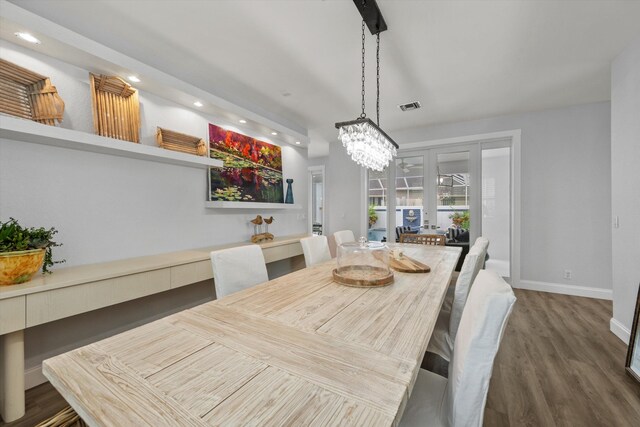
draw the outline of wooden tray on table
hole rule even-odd
[[[431,267],[418,261],[405,255],[398,259],[393,257],[393,253],[389,253],[389,267],[395,270],[400,272],[413,273],[426,273],[431,271]]]
[[[347,286],[356,287],[381,287],[389,285],[394,282],[394,277],[392,272],[379,267],[360,265],[354,265],[339,268],[332,271],[334,281]]]

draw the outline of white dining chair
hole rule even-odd
[[[333,234],[334,239],[336,244],[336,247],[339,246],[344,243],[353,242],[355,241],[355,237],[353,232],[350,230],[341,230],[343,231],[338,231]]]
[[[471,288],[482,265],[482,257],[483,249],[481,245],[474,245],[465,258],[455,286],[450,288],[451,297],[446,297],[439,315],[427,348],[428,352],[437,354],[447,361],[450,361],[456,334],[465,305]]]
[[[484,412],[494,361],[502,339],[506,325],[516,299],[511,287],[495,272],[482,270],[477,277],[464,310],[455,343],[452,362],[449,366],[449,378],[447,379],[428,371],[420,369],[412,392],[399,425],[403,427],[424,427],[428,426],[467,427],[482,426]]]
[[[216,298],[219,299],[231,294],[251,287],[257,284],[265,282],[269,280],[264,257],[261,246],[256,245],[249,245],[210,252],[210,257],[212,265],[216,295]]]
[[[306,267],[310,267],[317,264],[330,260],[331,256],[328,244],[328,240],[326,236],[313,236],[300,239],[300,243],[302,247],[305,261]]]
[[[490,241],[486,238],[481,236],[477,238],[472,247],[477,247],[481,249],[483,253],[481,257],[481,262],[477,266],[477,270],[480,270],[484,265],[484,260],[485,260],[488,248]],[[450,286],[455,286],[458,277],[460,273],[454,271],[451,279]]]

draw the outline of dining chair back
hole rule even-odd
[[[461,318],[471,288],[478,274],[484,264],[484,260],[489,242],[486,238],[479,237],[466,256],[456,282],[449,320],[449,337],[452,347],[455,339]]]
[[[265,282],[269,280],[264,257],[261,246],[255,245],[242,246],[210,252],[210,257],[212,265],[216,295],[216,298],[219,299],[231,294],[251,287],[257,284]]]
[[[472,285],[479,271],[478,265],[482,265],[481,257],[482,251],[482,246],[474,244],[465,257],[461,270],[458,275],[456,285],[449,289],[430,339],[427,349],[428,352],[437,354],[445,360],[450,361],[456,335],[462,314]]]
[[[400,243],[408,243],[428,245],[436,245],[445,246],[446,240],[446,235],[430,234],[400,234]]]
[[[480,262],[477,264],[475,274],[477,274],[480,269],[484,268],[485,260],[490,242],[487,238],[480,236],[475,240],[473,247],[479,247],[481,250]]]
[[[449,367],[449,376],[447,386],[448,420],[450,426],[482,426],[483,416],[494,361],[500,345],[508,319],[515,303],[516,298],[510,285],[503,280],[495,271],[481,270],[478,275],[472,288],[461,319],[454,345],[453,359]]]
[[[313,236],[300,239],[300,243],[302,247],[306,265],[308,267],[330,260],[331,256],[328,244],[328,240],[326,236]]]
[[[336,247],[339,246],[344,243],[353,242],[355,241],[355,238],[354,233],[350,230],[341,230],[343,231],[338,231],[333,234],[336,245]]]
[[[449,367],[448,379],[423,369],[419,370],[415,384],[399,425],[401,427],[422,427],[429,426],[452,427],[480,427],[483,423],[483,417],[494,361],[504,333],[507,322],[516,300],[515,296],[510,286],[495,272],[482,270],[478,275],[469,295],[460,324],[454,347],[453,357]]]

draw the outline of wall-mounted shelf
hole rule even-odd
[[[133,58],[83,36],[5,0],[0,0],[0,38],[17,45],[43,53],[43,49],[38,47],[44,46],[47,54],[57,59],[97,74],[117,75],[121,77],[136,75],[143,81],[135,84],[136,89],[162,97],[190,109],[209,115],[217,123],[237,127],[251,136],[258,137],[277,131],[278,137],[267,137],[277,144],[287,143],[297,148],[307,147],[310,141],[307,131],[304,127],[281,117],[266,117],[258,107],[247,108],[240,105],[245,103],[241,98],[231,99],[226,92],[223,97],[214,92],[214,87],[205,89],[182,80]],[[16,38],[14,32],[27,30],[41,41],[42,45],[34,45]],[[196,99],[201,101],[204,105],[195,109],[193,103]],[[238,125],[238,119],[247,120],[243,125]]]
[[[158,147],[134,143],[63,128],[45,125],[34,122],[5,115],[0,115],[0,138],[1,138],[91,152],[170,164],[205,169],[209,167],[222,167],[222,161],[164,149]]]
[[[283,210],[290,210],[301,209],[301,204],[270,203],[252,202],[218,201],[209,201],[204,205],[208,208],[245,209],[260,209]]]

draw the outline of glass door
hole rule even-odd
[[[482,177],[482,235],[490,240],[490,256],[486,263],[485,268],[496,272],[506,278],[510,278],[511,261],[511,181],[511,147],[503,144],[490,144],[482,147],[481,161]]]
[[[475,197],[474,179],[477,175],[473,166],[471,148],[462,147],[453,149],[434,149],[432,153],[435,160],[435,171],[433,193],[436,199],[434,204],[436,207],[433,220],[435,224],[435,234],[446,234],[449,242],[459,243],[463,246],[471,241],[471,235],[479,234],[476,229],[478,222],[478,216],[472,214]]]
[[[424,226],[426,207],[424,201],[424,182],[425,178],[424,174],[425,168],[424,155],[408,155],[406,156],[399,156],[395,160],[395,221],[392,225],[393,237],[389,240],[398,241],[400,234],[407,233],[420,233],[424,231]]]

